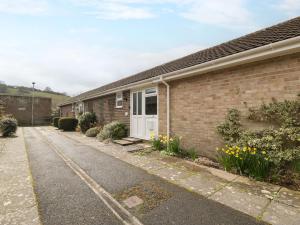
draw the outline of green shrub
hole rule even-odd
[[[61,129],[65,131],[75,131],[76,128],[78,124],[78,120],[76,118],[68,117],[63,117],[59,119],[58,125],[59,129]]]
[[[83,114],[79,116],[78,120],[79,126],[81,130],[82,133],[84,133],[89,129],[95,125],[96,121],[96,117],[95,113],[87,112],[83,113]]]
[[[99,133],[101,130],[101,128],[99,127],[94,127],[89,129],[88,129],[85,134],[87,137],[96,137]]]
[[[54,117],[52,120],[53,126],[58,128],[58,124],[60,117]]]
[[[225,119],[225,121],[218,126],[217,125],[217,130],[218,132],[223,138],[226,143],[234,144],[240,137],[240,135],[242,132],[241,124],[240,119],[240,113],[238,110],[234,109],[230,109]]]
[[[2,136],[6,137],[11,136],[16,132],[18,124],[16,119],[12,118],[4,117],[5,118],[1,118],[0,123],[0,131],[2,134]]]
[[[114,121],[104,126],[103,128],[97,136],[97,138],[101,141],[108,139],[119,139],[123,138],[127,136],[127,129],[126,125],[120,122],[116,121]]]
[[[240,121],[240,113],[236,110],[230,110],[226,118],[224,123],[220,124],[217,128],[218,133],[222,136],[229,148],[246,146],[252,149],[256,149],[258,154],[254,156],[244,157],[242,161],[236,157],[236,159],[231,155],[226,154],[226,150],[221,152],[220,161],[227,170],[234,169],[243,174],[259,178],[263,178],[270,174],[270,177],[277,177],[280,173],[283,179],[285,173],[289,174],[288,170],[290,170],[295,165],[295,161],[299,161],[300,157],[300,101],[284,101],[282,102],[273,102],[268,104],[264,104],[256,109],[249,109],[248,119],[258,122],[269,123],[270,126],[262,130],[254,131],[247,129],[243,130]],[[261,152],[265,153],[264,155],[260,154]]]

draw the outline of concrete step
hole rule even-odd
[[[128,138],[124,138],[121,140],[129,141],[135,143],[139,143],[143,141],[144,140],[132,137],[126,137]]]
[[[129,141],[121,139],[122,140],[114,140],[113,142],[120,145],[125,146],[134,144],[134,142]]]

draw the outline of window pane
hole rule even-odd
[[[157,115],[157,96],[150,96],[152,97],[147,97],[145,98],[146,110],[146,115]]]
[[[116,97],[118,99],[122,99],[122,92],[117,92]]]
[[[136,115],[137,111],[137,105],[136,107],[137,101],[137,94],[135,93],[133,93],[133,115]]]
[[[117,107],[121,107],[123,104],[122,105],[123,101],[122,100],[118,100],[117,103]]]
[[[138,115],[142,115],[142,92],[138,92]]]
[[[156,93],[156,88],[148,88],[150,89],[146,89],[145,92],[147,94],[151,94]]]

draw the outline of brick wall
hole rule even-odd
[[[61,117],[73,117],[75,116],[73,112],[72,111],[72,105],[65,105],[67,106],[60,107],[61,113]]]
[[[281,101],[287,99],[296,99],[300,91],[300,52],[289,56],[285,56],[233,68],[205,74],[194,77],[184,79],[170,82],[171,132],[182,137],[184,147],[189,148],[195,148],[200,154],[211,158],[215,158],[215,148],[221,144],[221,140],[216,133],[216,126],[223,121],[227,111],[230,108],[236,108],[242,111],[244,117],[249,107],[258,106],[264,102],[270,102],[274,99]],[[166,89],[164,85],[159,85],[159,131],[162,135],[166,133]]]
[[[129,130],[130,126],[130,91],[124,91],[123,94],[123,107],[121,108],[116,108],[116,94],[112,94],[110,95],[104,96],[91,100],[85,101],[85,111],[94,112],[95,112],[99,124],[103,126],[104,125],[109,123],[113,121],[119,121],[127,125]],[[126,117],[125,113],[129,113]]]
[[[32,117],[32,98],[27,96],[18,96],[0,95],[0,99],[3,104],[5,114],[11,114],[18,120],[18,124],[21,125],[31,125]],[[51,98],[47,98],[35,97],[34,100],[34,124],[37,125],[45,125],[50,123],[51,115]]]

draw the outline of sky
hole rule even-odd
[[[73,96],[83,92],[103,85],[163,63],[246,34],[300,15],[300,0],[153,0],[0,0],[0,81],[10,85],[16,85],[31,86],[32,81],[36,81],[36,87],[43,90],[47,85],[56,91],[65,92]]]

